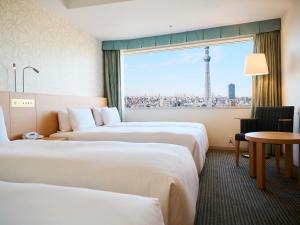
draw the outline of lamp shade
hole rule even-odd
[[[254,76],[259,75],[265,75],[269,73],[266,59],[265,54],[259,53],[255,53],[257,54],[251,54],[247,56],[246,56],[244,68],[244,74],[246,75],[250,75]]]

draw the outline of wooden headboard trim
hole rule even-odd
[[[106,98],[98,97],[91,97],[69,96],[56,95],[38,94],[21,93],[9,92],[0,92],[0,105],[3,109],[8,134],[11,140],[18,139],[21,137],[22,133],[30,131],[36,131],[43,135],[47,136],[54,133],[58,130],[58,124],[57,111],[64,110],[68,107],[102,107],[107,106],[107,102]],[[33,99],[35,102],[35,107],[20,107],[12,107],[11,102],[12,99]]]

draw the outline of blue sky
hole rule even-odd
[[[124,70],[124,90],[125,96],[158,95],[166,95],[170,96],[187,94],[185,95],[204,96],[204,83],[205,79],[203,58],[204,54],[204,47],[198,47],[196,48],[191,48],[132,54],[125,55],[124,60],[125,69]],[[251,96],[251,77],[245,76],[243,74],[244,60],[246,55],[251,53],[253,48],[253,41],[247,41],[245,42],[237,42],[210,46],[210,53],[211,59],[210,63],[211,85],[212,93],[216,95],[228,96],[228,83],[234,83],[236,87],[236,97]]]

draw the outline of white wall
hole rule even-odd
[[[239,132],[239,120],[234,118],[250,118],[250,109],[240,109],[236,108],[224,109],[196,109],[198,108],[190,109],[171,109],[125,109],[125,121],[180,121],[201,122],[206,126],[211,147],[232,148],[233,146],[228,144],[228,137],[231,136],[234,138],[235,133]]]
[[[295,132],[299,132],[299,117],[298,113],[300,108],[300,0],[295,0],[293,6],[285,14],[282,19],[282,65],[283,87],[283,101],[284,105],[295,105],[295,122],[294,126],[295,128]],[[298,166],[298,145],[294,147],[294,159],[294,163]]]
[[[40,70],[40,74],[37,77],[30,69],[26,73],[26,92],[61,94],[93,96],[102,95],[102,74],[101,49],[100,42],[93,37],[78,30],[61,18],[47,11],[36,6],[29,0],[0,0],[0,90],[9,91],[14,91],[14,76],[12,68],[13,63],[17,63],[18,91],[22,90],[22,68],[30,64]]]

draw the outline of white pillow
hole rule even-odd
[[[59,126],[59,130],[63,132],[67,132],[72,131],[72,127],[70,122],[68,112],[65,110],[61,110],[63,111],[58,111],[58,118]]]
[[[106,107],[93,107],[92,110],[94,118],[96,125],[97,126],[102,126],[104,124],[102,116],[102,112],[104,108],[108,108]]]
[[[90,108],[68,108],[69,119],[73,130],[75,131],[79,131],[85,129],[91,128],[95,128],[96,127],[95,122],[93,117],[92,112]]]
[[[1,105],[0,108],[0,142],[9,142],[8,135],[7,137],[7,132],[4,118],[4,114]]]
[[[102,111],[102,118],[105,125],[109,125],[117,123],[120,123],[121,121],[119,114],[119,113],[116,107],[111,107],[113,108],[104,108]]]

